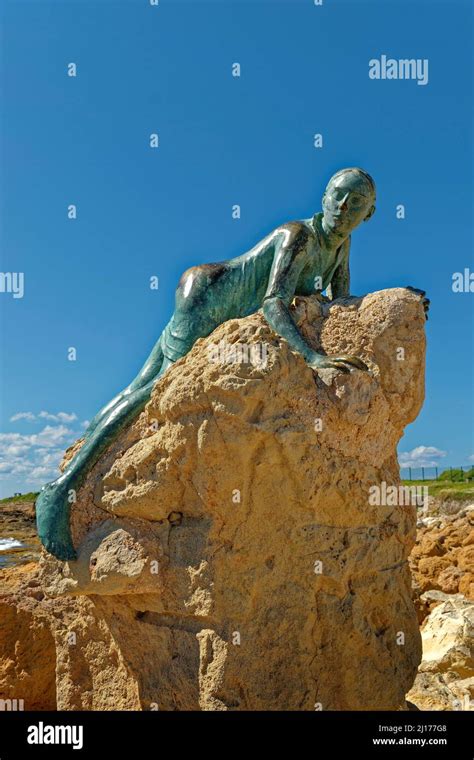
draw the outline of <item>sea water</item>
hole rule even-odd
[[[13,550],[17,550],[23,546],[22,542],[12,537],[10,538],[0,538],[0,567],[6,565],[11,564],[11,557],[8,553]]]

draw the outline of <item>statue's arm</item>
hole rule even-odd
[[[329,299],[332,300],[350,295],[350,273],[349,264],[350,242],[350,236],[343,244],[341,247],[340,254],[341,259],[340,263],[336,269],[329,285],[326,290]]]
[[[312,234],[304,225],[297,223],[291,223],[277,230],[275,234],[281,236],[277,243],[268,285],[262,308],[265,319],[276,333],[287,340],[292,349],[300,353],[308,363],[312,363],[317,359],[318,355],[309,345],[300,333],[291,315],[289,307],[294,296],[298,280],[306,261]]]
[[[284,232],[275,247],[275,252],[267,290],[264,298],[262,310],[267,321],[276,333],[287,340],[292,349],[300,353],[313,369],[328,368],[335,368],[344,372],[349,372],[351,367],[367,370],[366,365],[357,357],[349,355],[327,356],[320,354],[310,347],[299,331],[291,315],[289,307],[294,296],[299,277],[310,253],[310,247],[312,243],[312,233],[303,224],[292,223],[276,231],[277,236]]]

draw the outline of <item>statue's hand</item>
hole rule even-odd
[[[430,300],[426,296],[426,291],[410,286],[406,286],[406,289],[421,297],[422,301],[422,304],[424,308],[425,316],[426,320],[428,320],[428,313],[430,305]]]
[[[365,371],[368,371],[368,367],[362,360],[355,356],[343,354],[339,356],[331,356],[317,355],[313,361],[309,362],[309,366],[316,370],[323,368],[332,368],[347,373],[354,368]]]

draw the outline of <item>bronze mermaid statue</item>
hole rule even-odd
[[[245,317],[260,309],[271,328],[288,342],[292,349],[300,353],[312,369],[335,368],[340,371],[368,370],[362,360],[351,355],[326,356],[314,351],[300,333],[290,313],[290,304],[295,296],[305,296],[325,291],[331,300],[350,295],[349,258],[351,234],[360,223],[369,219],[375,211],[376,187],[371,175],[359,168],[348,168],[337,172],[329,181],[322,199],[322,211],[310,218],[283,224],[275,229],[246,253],[230,260],[191,267],[180,278],[175,297],[175,311],[136,378],[94,417],[85,434],[85,443],[59,478],[43,487],[36,501],[38,534],[46,549],[62,561],[77,558],[70,532],[70,503],[89,471],[125,426],[138,416],[150,398],[155,381],[175,362],[186,355],[198,339],[207,336],[218,326],[229,319]],[[424,291],[415,291],[423,297]]]

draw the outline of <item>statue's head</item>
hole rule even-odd
[[[369,219],[375,211],[376,190],[374,181],[368,173],[359,168],[347,168],[339,171],[331,178],[326,188],[322,201],[324,220],[326,227],[340,235],[349,235],[361,222]]]

